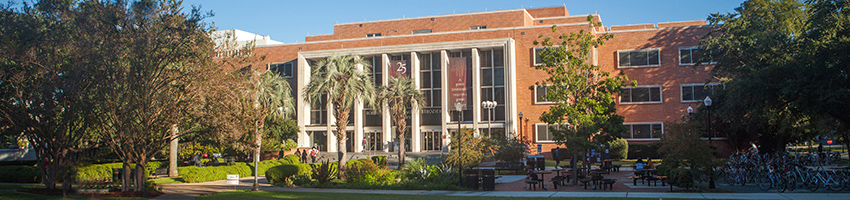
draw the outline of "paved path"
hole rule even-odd
[[[499,197],[622,197],[645,198],[678,198],[701,199],[719,199],[778,200],[804,200],[813,199],[836,200],[845,200],[850,199],[850,193],[821,192],[817,193],[813,192],[771,193],[700,193],[658,192],[586,192],[564,191],[450,191],[402,190],[369,190],[347,189],[301,188],[274,187],[269,185],[265,178],[261,176],[260,181],[261,190],[266,191],[335,193],[378,194],[425,195],[466,196]],[[201,183],[190,183],[162,185],[162,189],[166,194],[152,199],[159,200],[190,200],[202,195],[231,190],[250,190],[253,183],[253,177],[240,178],[240,185],[235,187],[226,185],[224,180]]]

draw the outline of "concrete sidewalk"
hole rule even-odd
[[[300,192],[335,193],[377,194],[426,195],[451,196],[509,197],[610,197],[645,198],[675,198],[698,199],[742,199],[765,200],[773,199],[780,200],[806,200],[813,199],[836,200],[845,200],[850,199],[850,193],[842,192],[825,192],[821,193],[813,192],[778,193],[698,193],[642,192],[584,192],[562,191],[450,191],[402,190],[370,190],[346,189],[300,188],[276,187],[271,186],[265,178],[260,176],[261,190],[266,191]],[[162,189],[166,194],[152,199],[161,200],[190,200],[203,195],[232,190],[250,190],[253,183],[253,177],[240,178],[240,186],[226,185],[224,180],[201,183],[187,183],[162,185]]]

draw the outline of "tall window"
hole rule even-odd
[[[650,66],[660,66],[660,56],[659,49],[646,49],[643,50],[618,51],[619,64],[619,68],[639,67]]]
[[[466,80],[468,81],[466,90],[467,92],[467,97],[472,97],[472,86],[471,82],[472,78],[471,67],[468,66],[472,63],[469,58],[472,56],[471,51],[471,50],[467,49],[463,50],[456,50],[448,52],[449,57],[467,57],[467,65]],[[466,122],[472,121],[473,117],[472,113],[472,109],[478,106],[470,104],[472,98],[467,98],[467,105],[462,112],[463,121],[468,121]],[[458,113],[455,108],[453,103],[449,108],[451,116],[451,121],[457,122]]]
[[[382,137],[383,133],[378,131],[379,132],[367,132],[365,136],[364,135],[364,140],[366,140],[366,146],[363,147],[367,151],[382,151],[383,149],[383,142]]]
[[[620,103],[661,103],[661,86],[640,86],[636,87],[628,87],[624,88],[619,94],[620,98]]]
[[[371,75],[376,87],[382,85],[382,55],[372,55],[370,56],[363,56],[363,60],[370,64],[371,68]],[[370,109],[368,105],[364,105],[364,110],[363,114],[364,126],[381,126],[382,122],[382,116],[379,110]]]
[[[628,128],[627,132],[623,133],[623,138],[628,139],[639,139],[660,138],[663,134],[663,124],[660,122],[655,122],[651,123],[627,123],[629,124],[623,123]]]
[[[552,104],[557,103],[557,102],[550,100],[546,98],[547,95],[550,91],[555,89],[555,87],[551,86],[536,86],[535,89],[535,104]]]
[[[554,142],[555,138],[553,132],[549,129],[551,128],[549,127],[557,129],[558,131],[559,127],[564,127],[557,124],[535,124],[535,138],[536,142]]]
[[[714,94],[714,90],[720,85],[718,84],[682,84],[681,87],[682,98],[682,102],[698,102],[703,100],[707,96]]]
[[[493,49],[491,50],[483,50],[479,51],[479,55],[481,75],[481,101],[494,101],[498,103],[496,107],[492,110],[482,109],[482,121],[505,121],[505,95],[504,56],[503,49]],[[492,120],[487,119],[492,116]],[[488,111],[491,112],[488,116]]]
[[[275,73],[284,78],[292,78],[295,73],[294,72],[293,62],[288,62],[286,63],[274,63],[269,65],[269,70]]]
[[[707,55],[705,51],[696,47],[681,47],[683,48],[679,48],[679,61],[680,65],[693,65],[700,61],[706,62],[705,61],[700,59],[704,59]],[[714,60],[710,60],[707,62],[712,63],[713,61]]]
[[[421,125],[441,125],[442,121],[441,98],[442,100],[441,87],[441,70],[440,53],[438,52],[431,53],[426,52],[424,53],[418,53],[420,64],[420,89],[424,95],[425,103],[425,108],[421,109]]]
[[[311,106],[311,125],[320,125],[327,124],[327,96],[328,95],[324,94],[319,98],[321,98],[318,103]]]

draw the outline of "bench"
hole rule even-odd
[[[157,176],[164,175],[168,175],[168,168],[158,168],[150,172],[151,174],[149,175],[155,177]]]
[[[659,180],[662,184],[662,186],[665,186],[665,182],[667,178],[667,176],[648,176],[645,178],[647,182],[647,186],[648,185],[654,182],[656,187]]]
[[[603,179],[602,182],[602,187],[604,191],[606,188],[606,187],[611,190],[613,190],[613,184],[617,183],[616,182],[616,179]]]
[[[497,162],[494,169],[498,171],[503,170],[509,170],[514,171],[514,174],[518,174],[526,168],[519,162]]]
[[[629,176],[628,178],[633,180],[634,183],[632,184],[636,185],[637,181],[637,180],[641,180],[643,182],[644,177],[642,176]]]
[[[584,185],[584,189],[586,190],[589,183],[590,182],[592,181],[589,179],[582,179],[578,181],[580,182]]]

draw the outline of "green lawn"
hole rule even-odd
[[[535,200],[552,199],[543,197],[539,198],[521,197],[474,197],[452,196],[417,195],[372,194],[335,193],[320,193],[298,192],[273,192],[263,191],[259,192],[239,191],[230,191],[199,197],[198,200],[225,200],[234,199],[245,200],[278,199],[305,199],[336,200],[340,199],[351,200],[388,200],[392,199],[415,200],[432,200],[436,199],[445,200],[489,200],[508,199]],[[658,199],[656,198],[591,198],[557,198],[560,199],[578,200],[625,199],[631,200],[644,199]]]
[[[84,196],[74,195],[69,196],[68,198],[64,198],[60,196],[49,196],[26,193],[10,191],[0,191],[0,199],[7,200],[52,200],[73,199],[77,199],[88,200],[94,198],[89,198]],[[105,198],[103,199],[126,200],[144,200],[144,198]]]

